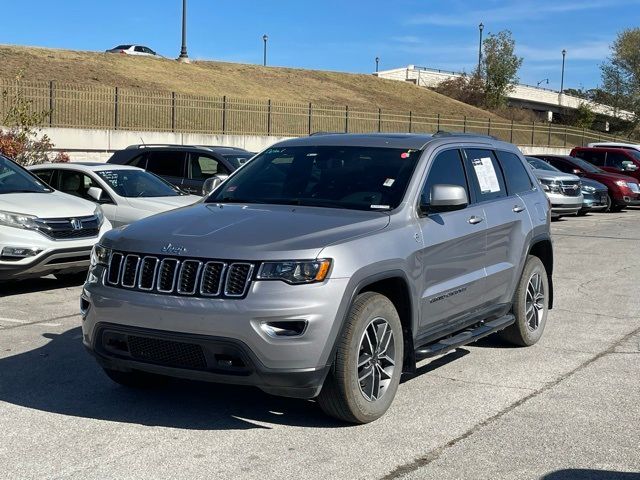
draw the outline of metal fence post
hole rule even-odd
[[[567,128],[565,125],[564,136],[564,147],[568,146],[567,145]]]
[[[582,128],[582,133],[581,146],[584,147],[585,141],[585,127]]]
[[[488,121],[488,134],[490,137],[491,133],[491,118],[489,118]]]
[[[412,111],[409,111],[409,133],[412,133]]]
[[[510,143],[513,143],[514,124],[514,121],[512,118],[511,122],[510,137]]]
[[[114,105],[115,109],[114,110],[114,129],[116,130],[118,129],[119,117],[118,109],[119,103],[119,88],[115,86]]]
[[[532,146],[535,145],[535,121],[532,121],[532,127],[531,140],[531,144]]]
[[[223,96],[223,100],[222,119],[222,134],[224,135],[226,131],[226,96]]]
[[[436,132],[440,131],[440,113],[438,113],[437,116],[437,128]]]
[[[50,81],[49,84],[49,126],[53,125],[54,103],[54,81]]]
[[[548,122],[548,131],[547,146],[550,147],[551,145],[551,122]]]
[[[348,105],[346,106],[345,107],[345,133],[348,133],[349,119],[349,109]]]
[[[267,135],[270,136],[271,134],[271,99],[269,99],[268,102],[267,121]]]
[[[465,114],[463,122],[463,133],[466,133],[467,129],[466,126],[467,122],[467,118]]]
[[[310,102],[308,106],[308,134],[311,135],[312,131],[312,103]]]
[[[172,94],[171,101],[171,131],[175,133],[176,125],[176,93],[172,91],[171,96]]]

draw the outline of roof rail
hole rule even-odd
[[[125,149],[139,149],[153,147],[188,147],[191,145],[173,144],[133,144],[135,145],[130,145]]]
[[[433,137],[444,137],[453,136],[474,137],[487,138],[495,140],[502,141],[500,139],[494,136],[490,135],[480,134],[469,132],[450,132],[440,130],[433,134]]]

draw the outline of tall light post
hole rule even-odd
[[[482,52],[482,43],[483,31],[484,27],[483,23],[479,23],[479,44],[478,65],[478,74],[479,76],[481,72]]]
[[[263,40],[264,45],[263,46],[263,66],[266,66],[267,64],[267,47],[268,35],[264,34],[262,38]]]
[[[177,61],[184,63],[189,63],[189,58],[187,52],[186,38],[187,22],[187,0],[183,0],[182,15],[182,40],[181,51]]]
[[[567,51],[564,48],[562,51],[562,64],[561,81],[561,85],[560,92],[561,96],[563,94],[564,86],[564,81],[565,63],[565,59]]]
[[[375,58],[375,72],[378,73],[379,69],[379,63],[380,59],[377,55]]]

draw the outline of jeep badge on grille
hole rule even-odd
[[[169,243],[161,249],[161,252],[164,253],[178,255],[188,252],[186,248],[181,246],[175,246],[171,244],[173,243]]]

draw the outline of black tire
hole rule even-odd
[[[162,386],[167,383],[168,378],[164,376],[134,370],[126,372],[103,368],[104,371],[109,378],[116,383],[129,388],[147,389]]]
[[[520,346],[531,346],[538,342],[542,336],[547,320],[549,300],[549,284],[546,270],[541,260],[537,257],[529,255],[527,259],[522,275],[515,293],[512,311],[516,319],[515,323],[499,334],[507,342]],[[530,283],[535,277],[540,279],[543,296],[542,300],[537,300],[535,306],[530,302],[531,296]],[[543,307],[539,310],[536,305]],[[531,317],[531,310],[535,316]]]
[[[614,203],[609,193],[607,193],[606,202],[607,205],[603,212],[611,212],[614,205]]]
[[[55,273],[54,275],[57,280],[67,283],[84,283],[87,277],[87,271],[80,271],[82,272],[64,273]]]
[[[397,391],[402,371],[403,351],[404,344],[401,321],[393,303],[386,297],[376,292],[366,292],[357,296],[349,311],[343,336],[338,339],[337,351],[332,368],[317,399],[318,404],[326,414],[349,423],[364,424],[380,418],[387,410],[391,404]],[[385,350],[385,355],[378,357],[377,353],[369,355],[366,349],[377,350],[367,339],[375,333],[375,342],[382,346],[386,342],[388,346]],[[385,363],[388,355],[392,355],[394,366],[388,379],[374,373],[390,369],[390,363]],[[378,387],[383,381],[387,384],[375,399],[374,391],[376,387],[375,378],[379,378]],[[360,372],[370,371],[371,375],[363,376],[364,381],[360,381]],[[370,398],[365,398],[364,389],[371,392]],[[368,355],[371,360],[359,366]],[[386,337],[389,330],[394,337]],[[384,327],[385,321],[388,329],[381,331]],[[371,381],[371,390],[366,384]],[[381,362],[376,366],[375,361]]]
[[[589,211],[590,210],[582,210],[577,212],[577,216],[586,216]]]
[[[613,213],[617,213],[622,211],[625,207],[625,205],[613,204],[612,204],[609,211]]]

